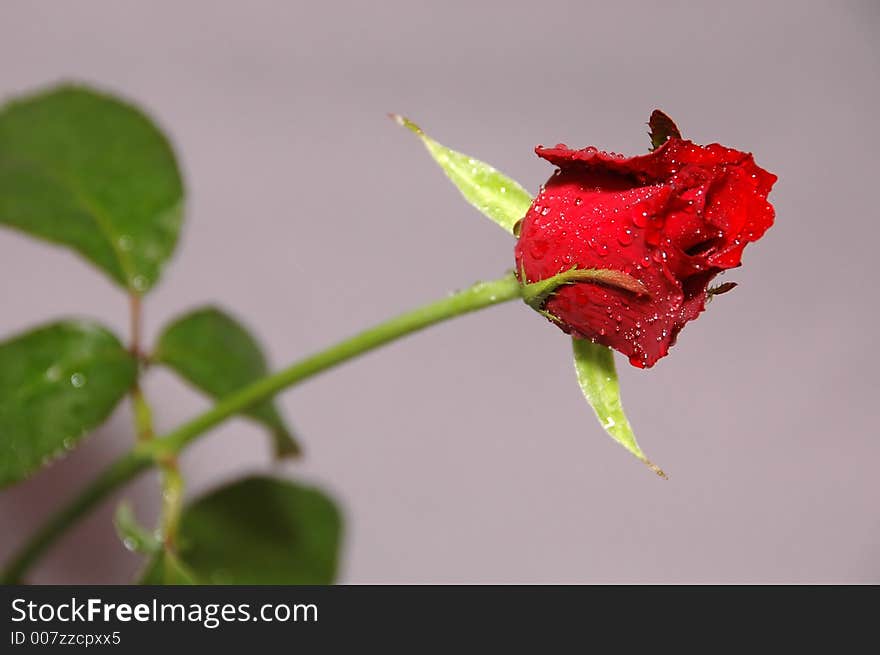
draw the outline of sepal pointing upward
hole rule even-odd
[[[389,114],[390,118],[400,125],[407,128],[420,137],[431,155],[468,202],[510,234],[514,234],[514,225],[525,216],[532,202],[531,196],[520,184],[501,173],[488,164],[448,148],[428,136],[417,124],[398,114]]]

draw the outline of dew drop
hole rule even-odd
[[[75,388],[81,388],[86,385],[87,380],[85,375],[78,372],[71,375],[70,380],[70,384]]]
[[[523,219],[520,219],[514,224],[512,229],[513,235],[517,238],[519,238],[521,234]]]

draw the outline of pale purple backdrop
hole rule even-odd
[[[66,78],[94,83],[141,102],[173,136],[189,188],[188,218],[178,252],[146,306],[146,331],[153,338],[167,319],[201,302],[218,302],[244,318],[262,338],[277,367],[396,313],[512,267],[512,239],[463,202],[415,139],[384,118],[388,110],[409,114],[443,142],[495,164],[534,191],[552,170],[531,152],[536,143],[590,144],[628,154],[647,151],[646,118],[655,106],[672,114],[687,137],[753,151],[759,163],[780,177],[772,195],[778,223],[725,279],[741,283],[685,329],[671,355],[647,373],[620,363],[625,404],[645,450],[671,474],[662,482],[604,435],[576,386],[566,337],[522,305],[507,305],[431,329],[284,394],[279,400],[309,449],[305,462],[273,467],[261,429],[233,420],[186,452],[182,463],[192,495],[246,472],[272,470],[322,485],[339,497],[348,519],[342,582],[880,582],[877,300],[879,9],[877,2],[417,2],[412,0],[375,3],[100,1],[53,3],[5,0],[0,8],[0,95],[6,97]],[[0,335],[67,313],[96,316],[121,332],[126,329],[125,297],[96,271],[71,254],[0,230]],[[64,461],[0,495],[0,555],[6,556],[49,511],[131,443],[129,409],[124,405],[102,430]],[[147,521],[155,516],[156,479],[150,474],[105,504],[52,551],[31,578],[35,582],[125,582],[138,570],[138,559],[120,546],[109,521],[118,498],[128,497]],[[147,381],[161,430],[171,428],[207,406],[207,401],[162,371]]]

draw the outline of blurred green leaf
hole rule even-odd
[[[203,584],[190,569],[181,560],[174,552],[161,549],[150,562],[139,583],[145,585],[190,585]]]
[[[533,200],[528,192],[515,181],[507,177],[488,164],[448,148],[426,135],[420,127],[402,116],[392,115],[393,119],[399,124],[409,129],[420,137],[431,155],[468,202],[493,221],[510,233],[514,234],[514,225],[525,216]]]
[[[594,410],[601,425],[612,438],[646,464],[659,475],[665,478],[665,474],[644,455],[637,442],[621,403],[618,378],[611,349],[586,339],[573,338],[575,368],[578,382],[586,398]]]
[[[137,365],[130,354],[109,331],[91,322],[70,320],[45,325],[0,343],[0,486],[19,480],[72,447],[95,427],[104,421],[134,383]]]
[[[153,554],[157,552],[161,547],[159,540],[149,531],[142,527],[138,522],[129,503],[124,501],[118,505],[114,518],[114,524],[117,534],[127,549],[136,552]]]
[[[335,579],[342,532],[342,518],[333,501],[321,491],[282,480],[265,477],[249,477],[220,488],[194,502],[184,510],[179,533],[179,557],[191,575],[201,583],[245,585],[276,584],[331,584]],[[161,558],[156,557],[148,568],[142,582],[148,584],[162,584]]]
[[[240,322],[219,308],[209,306],[194,310],[178,318],[164,329],[151,359],[171,368],[196,387],[211,396],[219,399],[267,375],[269,371],[265,358],[256,340]],[[277,456],[294,456],[300,454],[300,449],[273,402],[270,398],[252,407],[245,413],[264,424],[271,431]]]
[[[174,251],[182,220],[184,190],[175,157],[167,139],[151,120],[137,108],[112,97],[80,86],[65,85],[12,101],[0,108],[0,222],[29,234],[71,248],[106,272],[114,281],[132,292],[143,294],[157,282],[162,267]]]

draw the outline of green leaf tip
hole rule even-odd
[[[433,158],[469,203],[513,236],[516,223],[524,217],[531,205],[532,199],[529,193],[518,183],[488,164],[472,157],[443,146],[425,133],[420,126],[402,115],[392,113],[388,116],[399,125],[419,136]]]
[[[414,133],[421,137],[426,136],[421,128],[416,124],[400,114],[390,113],[387,115],[397,124],[410,130]]]
[[[610,348],[586,339],[573,338],[574,362],[578,382],[585,397],[592,407],[601,425],[611,437],[645,464],[661,478],[668,479],[667,475],[659,467],[649,460],[639,446],[621,403],[619,385],[613,357],[613,352]]]
[[[651,115],[648,124],[650,129],[649,134],[651,140],[652,146],[651,150],[658,148],[671,138],[682,139],[681,133],[672,119],[666,113],[656,108]]]

